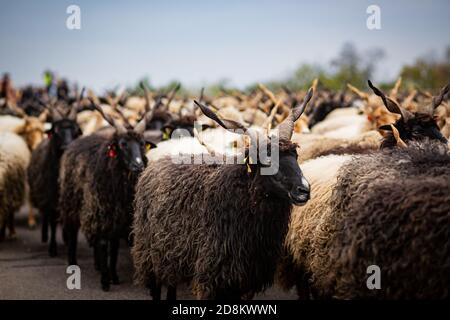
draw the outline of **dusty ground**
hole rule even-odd
[[[16,217],[16,224],[17,240],[8,239],[0,244],[0,299],[150,299],[145,288],[138,287],[132,284],[132,275],[133,269],[130,255],[126,243],[121,243],[118,271],[121,284],[116,286],[112,286],[110,292],[103,292],[100,288],[100,278],[94,268],[92,253],[83,236],[79,236],[78,262],[81,269],[81,290],[69,290],[66,286],[67,277],[66,270],[66,249],[62,243],[60,228],[58,232],[59,256],[55,258],[49,258],[47,251],[47,244],[40,243],[40,229],[29,230],[26,224],[26,212],[22,210]],[[274,287],[255,297],[257,299],[296,299],[295,292],[285,293],[278,288]],[[193,299],[188,289],[185,287],[178,290],[178,299]]]

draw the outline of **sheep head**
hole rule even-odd
[[[76,120],[77,114],[80,108],[81,101],[84,91],[84,87],[80,94],[79,94],[75,103],[71,108],[65,107],[64,109],[62,106],[65,102],[52,99],[46,102],[39,100],[38,101],[47,111],[51,118],[51,128],[46,132],[48,137],[51,141],[53,148],[59,151],[63,150],[75,139],[82,135],[82,132]]]
[[[24,124],[16,128],[15,133],[23,137],[27,144],[30,150],[34,150],[39,144],[43,140],[45,133],[44,124],[47,118],[48,110],[45,109],[39,116],[40,117],[29,116],[25,113],[23,109],[19,108],[16,104],[8,103],[7,102],[7,106],[19,117],[23,118]]]
[[[430,113],[412,112],[405,109],[392,99],[386,97],[384,93],[373,85],[369,79],[368,83],[373,92],[382,99],[383,103],[390,112],[400,115],[400,119],[396,121],[393,125],[398,132],[396,134],[400,139],[406,143],[410,141],[418,141],[426,139],[437,140],[447,144],[448,142],[446,138],[441,133],[432,113],[441,103],[445,94],[449,91],[450,86],[448,85],[442,89],[440,94],[432,99],[432,110]],[[393,136],[392,128],[391,124],[379,127],[379,129],[389,131],[389,132],[382,144],[381,148],[396,146],[398,139]]]
[[[153,108],[148,109],[134,127],[125,120],[123,124],[106,114],[100,106],[96,104],[94,100],[90,98],[92,105],[115,130],[115,131],[107,147],[106,156],[117,161],[129,172],[136,173],[142,172],[147,163],[147,158],[145,157],[145,153],[152,148],[156,147],[156,145],[150,141],[146,141],[144,137],[144,133],[147,121],[150,121],[153,115]]]
[[[34,150],[40,143],[44,138],[45,133],[44,122],[35,117],[27,117],[23,119],[25,120],[23,125],[17,128],[16,133],[22,136],[25,140],[30,150]],[[45,111],[42,113],[46,113]]]
[[[250,137],[250,146],[246,151],[245,163],[249,174],[255,176],[255,189],[259,189],[266,197],[272,196],[284,199],[295,205],[303,205],[309,200],[310,194],[310,188],[308,183],[302,173],[297,161],[298,156],[297,151],[297,145],[290,141],[294,128],[295,121],[299,118],[310,100],[314,91],[310,88],[302,104],[291,110],[288,116],[278,127],[278,135],[266,136],[261,132],[245,126],[233,120],[221,119],[209,108],[205,105],[196,101],[194,102],[201,110],[204,114],[225,129],[230,131]]]

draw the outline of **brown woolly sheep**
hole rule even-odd
[[[444,144],[437,142],[412,142],[406,148],[389,149],[368,155],[348,156],[329,156],[306,162],[303,167],[306,176],[311,182],[318,197],[314,198],[304,207],[293,214],[290,229],[285,241],[292,256],[289,268],[297,272],[298,277],[289,279],[285,276],[288,286],[294,284],[288,280],[296,279],[300,295],[307,298],[310,290],[315,297],[344,299],[365,298],[399,299],[448,298],[450,293],[446,279],[450,279],[450,192],[450,152]],[[381,267],[381,290],[369,290],[366,285],[367,269],[371,264]]]
[[[292,204],[301,205],[309,200],[309,186],[302,174],[297,162],[296,145],[290,141],[295,123],[312,97],[311,89],[301,105],[293,109],[288,117],[279,127],[279,171],[273,175],[265,175],[261,173],[268,164],[268,159],[260,156],[252,162],[233,164],[202,164],[198,165],[176,164],[169,158],[165,158],[146,169],[139,179],[136,190],[133,232],[135,243],[132,249],[136,282],[149,287],[154,300],[160,298],[161,285],[168,286],[168,299],[176,299],[176,286],[181,283],[190,283],[195,296],[200,299],[238,299],[251,296],[271,285],[289,220]],[[221,119],[206,106],[198,103],[203,113],[228,130],[237,129],[249,136],[253,146],[258,146],[255,132],[234,121]],[[267,140],[273,144],[274,137]]]
[[[302,163],[306,177],[312,182],[312,200],[303,208],[294,210],[291,223],[286,241],[286,253],[279,267],[278,278],[283,287],[288,288],[295,284],[299,290],[299,297],[309,297],[309,283],[315,281],[318,273],[310,271],[309,262],[310,257],[318,256],[318,252],[313,252],[312,243],[318,243],[327,239],[331,226],[327,224],[323,224],[327,217],[335,215],[333,204],[337,199],[330,203],[331,193],[338,185],[336,181],[337,171],[345,162],[349,160],[349,156],[343,156],[333,155]],[[386,96],[369,81],[369,86],[374,90],[375,94],[381,97],[386,107],[392,112],[400,114],[401,118],[391,128],[381,145],[381,149],[391,149],[397,145],[405,147],[415,140],[427,142],[431,138],[433,144],[441,144],[442,148],[446,148],[446,139],[442,137],[439,130],[435,130],[436,122],[430,121],[429,116],[419,113],[412,113],[399,106],[396,102]],[[442,102],[443,96],[450,90],[448,85],[441,90],[439,95],[434,98],[430,109],[433,110]],[[383,153],[373,151],[367,155],[368,159],[376,158],[378,154],[382,157]],[[368,165],[364,165],[363,169],[369,172]],[[319,263],[325,264],[325,257]],[[381,169],[378,174],[384,174]],[[329,253],[323,251],[324,256]],[[401,137],[406,137],[404,142]],[[370,183],[376,184],[377,180]],[[349,167],[355,164],[349,163]],[[409,195],[405,190],[405,196]],[[385,206],[382,210],[387,210]],[[362,188],[359,192],[363,192]]]
[[[311,161],[307,161],[302,165],[306,176],[313,184],[312,190],[313,194],[312,200],[303,208],[294,211],[286,242],[287,252],[279,269],[279,280],[285,288],[296,284],[299,289],[299,297],[309,297],[309,291],[300,288],[308,288],[309,283],[316,281],[319,271],[311,271],[310,260],[314,258],[319,259],[319,254],[325,255],[318,264],[324,265],[329,255],[328,251],[315,252],[312,243],[319,243],[328,240],[330,229],[338,227],[328,224],[324,224],[324,221],[328,221],[328,217],[333,217],[337,214],[334,205],[339,199],[330,200],[332,190],[336,190],[340,184],[336,180],[338,169],[350,158],[346,156],[335,156],[324,157]],[[413,114],[401,107],[375,87],[369,82],[369,86],[382,98],[384,103],[389,110],[401,115],[400,120],[395,124],[381,145],[381,149],[391,149],[398,145],[406,147],[406,142],[411,143],[415,140],[424,141],[424,145],[418,149],[427,149],[426,143],[430,138],[436,142],[429,142],[446,148],[446,139],[442,137],[439,131],[434,130],[436,123],[427,120],[423,121],[425,115],[417,113]],[[384,153],[375,151],[366,156],[368,163],[378,156],[383,159],[381,163],[389,164]],[[437,107],[448,90],[447,85],[438,96],[433,99],[432,110]],[[391,204],[387,201],[380,210],[389,211]],[[364,194],[362,186],[364,185],[364,191],[368,187],[367,183],[361,185],[359,192]],[[406,183],[408,176],[403,172],[407,176],[402,178],[406,187],[413,183]],[[371,171],[368,164],[362,166],[361,169]],[[407,198],[412,194],[400,188]],[[377,174],[382,176],[385,172],[380,168]],[[349,163],[348,167],[357,166],[354,161]],[[375,179],[371,183],[375,185],[379,182]],[[438,147],[429,147],[433,150],[439,150]],[[426,157],[432,157],[429,150]],[[386,175],[391,170],[387,166]],[[326,292],[319,295],[329,296]],[[390,161],[399,161],[398,157]],[[340,193],[342,197],[347,197],[344,193]],[[410,293],[398,293],[406,296]],[[407,161],[407,157],[399,163]],[[378,196],[371,194],[372,198]],[[401,137],[406,137],[404,142]],[[320,181],[316,180],[320,175]],[[427,206],[426,201],[422,205]],[[424,194],[425,200],[428,195]],[[421,206],[416,209],[422,210]],[[412,200],[408,198],[408,202]]]
[[[152,110],[144,114],[142,118],[134,128],[127,123],[123,125],[104,113],[102,109],[92,101],[95,107],[115,130],[110,134],[96,134],[78,139],[68,147],[61,160],[59,188],[60,196],[59,207],[64,234],[67,239],[68,247],[68,265],[77,265],[76,253],[78,232],[80,228],[87,238],[89,245],[94,247],[94,254],[95,266],[101,273],[101,286],[104,291],[109,291],[111,282],[118,285],[119,281],[116,269],[120,238],[128,239],[133,213],[132,204],[134,196],[134,189],[138,176],[147,164],[145,149],[152,146],[149,142],[144,142],[143,133],[147,122],[151,120]]]

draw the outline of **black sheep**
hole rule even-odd
[[[50,223],[51,231],[49,249],[49,256],[57,256],[56,230],[59,214],[57,209],[58,203],[58,175],[60,163],[60,159],[64,151],[70,143],[82,134],[81,130],[76,121],[77,110],[79,105],[79,102],[65,115],[54,106],[50,108],[51,112],[52,124],[51,129],[47,132],[48,138],[42,141],[32,153],[30,164],[28,168],[28,178],[30,189],[30,199],[31,203],[34,207],[38,208],[42,216],[42,242],[48,242],[48,227]]]
[[[402,107],[393,100],[388,97],[386,97],[384,93],[373,85],[369,79],[368,83],[370,88],[382,99],[384,104],[389,111],[401,115],[400,119],[394,124],[381,126],[379,129],[390,131],[384,139],[381,145],[381,148],[391,148],[397,145],[399,138],[404,142],[415,141],[420,141],[424,139],[438,140],[446,144],[449,142],[447,140],[440,131],[436,121],[433,116],[434,111],[442,102],[445,96],[450,90],[450,84],[442,88],[440,94],[434,97],[429,109],[429,113],[411,112]],[[395,137],[393,130],[398,131],[398,137]]]
[[[199,165],[176,164],[167,157],[147,168],[139,179],[136,189],[135,210],[133,226],[134,245],[132,252],[136,272],[135,277],[138,283],[148,286],[154,299],[160,299],[161,284],[168,286],[168,299],[176,299],[176,286],[184,282],[191,283],[194,294],[201,299],[217,299],[249,297],[271,285],[290,217],[292,204],[301,205],[309,200],[309,187],[297,163],[297,146],[290,141],[295,121],[300,117],[312,95],[311,89],[302,105],[292,110],[291,115],[279,126],[279,162],[279,170],[273,175],[260,174],[267,165],[267,158],[258,156],[254,163]],[[226,129],[239,129],[251,138],[251,146],[261,147],[261,140],[256,139],[255,132],[233,121],[220,119],[204,105],[197,104],[205,114]],[[274,142],[274,137],[269,138],[263,137],[269,145]]]
[[[59,191],[61,195],[59,205],[64,232],[67,237],[68,245],[68,265],[77,265],[76,252],[77,238],[79,227],[85,235],[90,245],[94,247],[95,266],[101,273],[102,290],[109,291],[111,280],[115,285],[119,282],[116,269],[120,237],[128,239],[133,213],[132,206],[135,184],[140,173],[145,167],[147,163],[144,151],[153,144],[144,141],[143,134],[146,122],[150,120],[152,112],[148,111],[134,129],[127,123],[122,125],[103,113],[102,109],[93,103],[96,108],[102,115],[116,130],[111,134],[95,134],[79,139],[68,148],[63,157],[61,163]],[[108,254],[110,259],[108,267]]]

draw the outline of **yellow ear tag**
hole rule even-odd
[[[146,143],[145,146],[146,151],[149,151],[151,148],[151,144],[150,143]]]
[[[250,157],[250,160],[249,157],[246,157],[244,160],[247,167],[247,172],[250,173],[252,172],[249,162],[250,163],[252,162]]]
[[[165,129],[163,133],[163,140],[168,140],[170,139],[170,135],[171,131],[169,128],[165,128]]]

